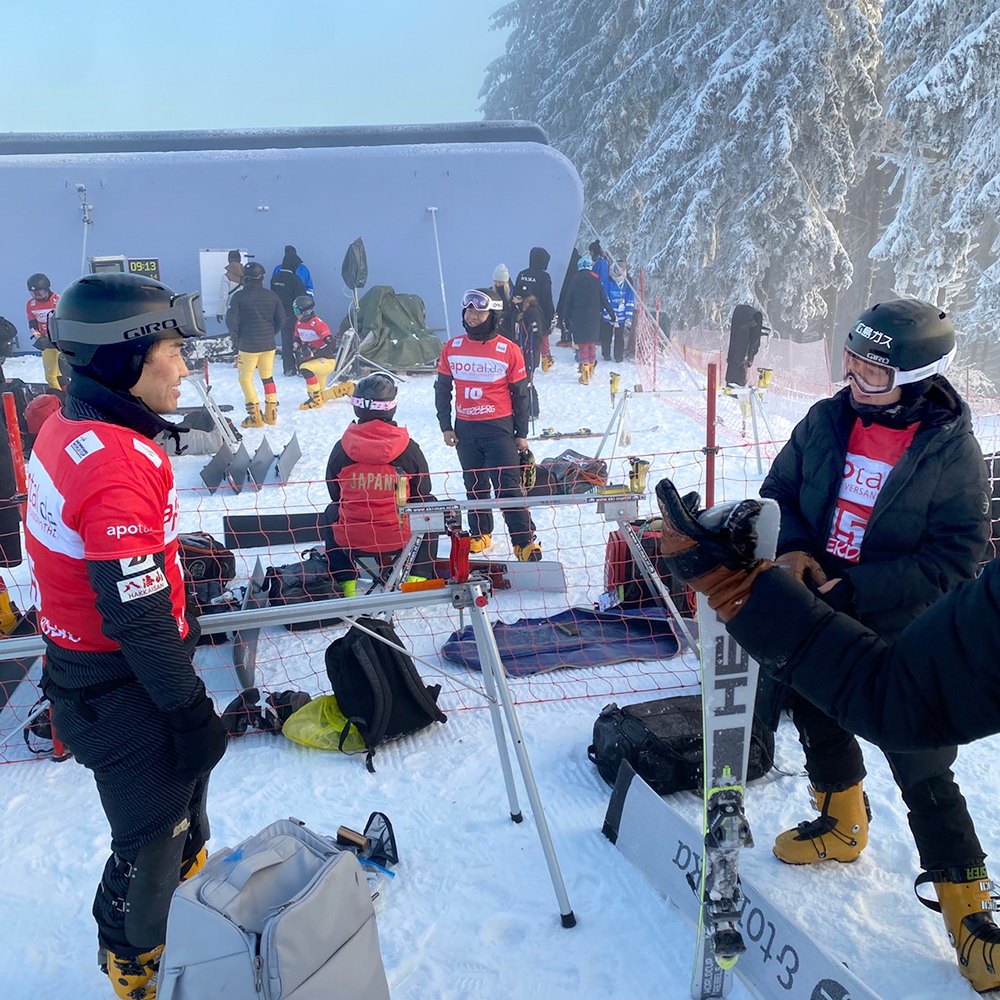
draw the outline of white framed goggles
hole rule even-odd
[[[892,392],[896,387],[917,382],[946,371],[955,355],[957,349],[957,345],[943,357],[922,367],[909,371],[902,371],[893,366],[878,362],[854,352],[845,346],[843,367],[844,381],[853,381],[861,392],[867,395],[884,395]]]
[[[397,400],[376,400],[365,397],[351,396],[351,405],[359,408],[378,411],[389,411],[397,408]]]
[[[479,311],[502,311],[502,302],[499,300],[478,289],[470,289],[463,294],[462,305],[463,310],[470,307]]]
[[[204,317],[200,307],[200,292],[173,296],[169,308],[101,324],[81,322],[64,318],[58,318],[54,313],[49,319],[49,335],[57,344],[60,340],[97,346],[113,345],[148,336],[164,336],[175,333],[183,337],[197,337],[205,334]]]

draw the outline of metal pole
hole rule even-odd
[[[82,248],[80,274],[83,276],[87,273],[87,255],[88,227],[93,224],[92,215],[92,207],[87,202],[87,195],[85,186],[82,184],[76,184],[76,190],[80,197],[82,214],[83,228]]]
[[[706,444],[704,450],[706,457],[706,472],[705,503],[706,507],[714,506],[715,476],[715,457],[717,452],[715,428],[716,420],[717,363],[709,363],[707,374]]]
[[[757,473],[760,475],[763,471],[759,436],[759,432],[755,402],[755,392],[751,387],[749,398],[752,426],[757,464]]]
[[[431,213],[434,236],[439,272],[441,292],[444,314],[446,335],[450,340],[450,327],[448,317],[448,309],[440,247],[436,219],[437,207],[428,207],[427,211]]]
[[[478,599],[470,606],[470,614],[481,658],[484,678],[492,671],[520,769],[535,821],[536,827],[560,909],[562,925],[567,928],[575,926],[576,919],[570,904],[525,745],[495,638],[484,608],[486,601]]]
[[[619,528],[634,559],[647,583],[660,598],[670,614],[675,627],[681,632],[690,649],[699,655],[699,647],[694,638],[688,623],[681,615],[655,567],[643,548],[630,522],[623,519],[618,522]]]
[[[599,459],[607,442],[613,428],[615,429],[615,440],[617,443],[618,429],[624,416],[624,414],[631,392],[627,389],[623,391],[622,396],[617,405],[607,428],[606,429],[596,453],[595,460]],[[612,459],[614,454],[614,448],[612,448]]]

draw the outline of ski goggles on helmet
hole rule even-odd
[[[910,371],[902,371],[896,367],[866,358],[845,347],[844,352],[844,380],[854,382],[862,393],[869,395],[882,395],[890,393],[897,387],[918,382],[947,370],[957,350],[957,345],[940,359]]]
[[[465,292],[463,296],[462,305],[463,310],[470,307],[479,311],[502,311],[502,302],[479,289],[472,289]]]
[[[397,408],[397,399],[387,400],[381,400],[364,397],[351,396],[351,405],[358,408],[379,411],[389,411]]]
[[[168,308],[145,313],[119,320],[102,323],[90,323],[58,317],[54,314],[49,319],[49,335],[54,342],[65,341],[96,346],[115,345],[146,337],[162,338],[175,334],[185,337],[197,337],[205,334],[204,316],[200,306],[200,292],[190,294],[174,295]]]

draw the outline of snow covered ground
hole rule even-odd
[[[663,663],[568,671],[512,682],[519,717],[578,926],[564,930],[525,796],[526,822],[511,824],[490,720],[482,699],[465,686],[479,680],[439,660],[436,651],[458,621],[456,613],[400,613],[397,627],[421,657],[425,680],[441,683],[449,721],[379,750],[373,776],[359,758],[307,750],[282,738],[255,734],[235,741],[212,777],[212,846],[232,845],[278,817],[294,815],[321,833],[343,824],[361,828],[372,809],[387,813],[395,827],[402,862],[378,903],[381,946],[393,1000],[687,998],[694,939],[691,925],[650,887],[600,832],[610,792],[586,757],[594,720],[605,703],[645,700],[697,684],[692,655]],[[911,889],[918,863],[899,796],[880,751],[865,747],[873,819],[870,846],[856,864],[790,869],[769,853],[774,835],[810,815],[800,752],[791,723],[783,720],[777,739],[777,769],[750,788],[748,810],[758,847],[743,856],[747,870],[802,926],[886,1000],[939,1000],[974,996],[957,969],[939,917],[916,902]],[[96,971],[91,901],[109,847],[107,826],[88,772],[73,762],[32,761],[0,767],[3,850],[0,909],[0,998],[72,997],[87,1000],[111,996],[108,981]],[[327,501],[322,478],[327,456],[351,416],[346,402],[329,403],[321,412],[299,412],[302,383],[279,375],[280,417],[268,436],[276,451],[296,430],[304,453],[287,488],[211,496],[202,490],[182,491],[183,528],[220,532],[222,511],[305,509]],[[500,595],[496,609],[507,619],[593,604],[603,586],[604,521],[574,510],[536,516],[546,556],[560,558],[567,567],[569,593]],[[637,397],[631,403],[633,439],[625,454],[655,455],[650,484],[671,467],[682,489],[698,484],[704,430],[660,400]],[[559,350],[554,371],[538,377],[542,414],[537,427],[604,429],[611,415],[606,372],[614,366],[626,387],[636,381],[629,366],[599,365],[594,385],[579,387],[569,351]],[[261,641],[260,669],[266,686],[323,690],[322,653],[331,635],[270,630]],[[962,749],[955,768],[988,854],[1000,852],[995,823],[1000,737]],[[434,471],[457,469],[456,454],[443,445],[434,417],[430,376],[419,376],[400,387],[399,419],[420,442]],[[723,462],[726,499],[759,483],[752,449],[730,453]],[[197,652],[210,687],[223,706],[235,693],[225,648]],[[211,372],[217,397],[243,411],[234,370],[215,364]],[[538,460],[570,447],[592,454],[600,439],[532,443]],[[175,461],[179,487],[197,487],[205,459],[192,456]],[[700,797],[684,792],[672,802],[693,823],[700,817]],[[5,367],[10,377],[39,378],[36,359],[17,359]],[[457,476],[435,476],[437,495],[461,493]],[[508,552],[506,532],[498,526],[495,551]],[[611,477],[621,478],[622,463],[615,459]],[[188,388],[182,402],[195,404],[198,397]],[[255,446],[262,432],[249,431],[248,443]],[[737,983],[734,1000],[750,995]]]

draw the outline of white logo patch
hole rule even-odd
[[[99,438],[92,429],[72,440],[64,449],[77,466],[89,455],[97,452],[105,447]]]
[[[168,588],[169,584],[161,570],[157,569],[130,579],[118,582],[117,586],[119,590],[121,603],[127,603],[133,600],[145,597],[157,592]]]
[[[162,460],[149,445],[139,440],[134,438],[133,443],[135,450],[141,453],[153,463],[156,468],[160,468],[162,464]]]
[[[490,383],[502,381],[506,378],[507,370],[506,362],[499,359],[460,355],[449,355],[448,362],[452,376],[457,381],[468,381]]]
[[[153,571],[156,567],[155,560],[153,554],[135,556],[119,560],[123,577],[132,576],[140,572]]]
[[[498,340],[496,346],[497,351],[500,353],[505,353],[507,350],[507,343],[503,341]]]

